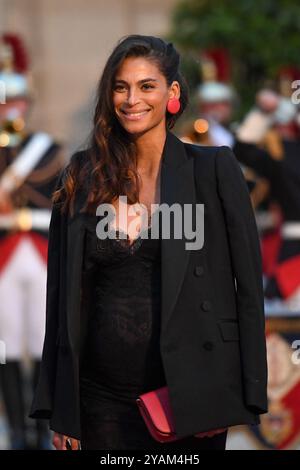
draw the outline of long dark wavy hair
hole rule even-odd
[[[137,170],[137,153],[136,146],[132,137],[120,124],[115,114],[113,103],[113,89],[115,76],[124,59],[131,57],[144,57],[154,62],[165,78],[168,86],[175,80],[179,82],[180,88],[180,110],[176,115],[170,114],[166,109],[166,128],[171,129],[188,104],[188,88],[185,80],[179,71],[180,57],[172,43],[167,43],[163,39],[151,36],[137,35],[129,35],[119,41],[108,59],[99,82],[97,93],[97,103],[95,109],[93,121],[93,127],[88,147],[86,151],[75,153],[66,167],[63,176],[62,184],[53,194],[53,203],[60,202],[62,212],[68,211],[73,214],[76,191],[83,187],[87,188],[87,195],[81,212],[95,213],[96,207],[101,203],[111,202],[120,195],[126,195],[129,204],[137,203],[140,185]]]

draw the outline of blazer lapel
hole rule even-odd
[[[193,158],[187,155],[183,142],[170,132],[168,131],[163,151],[161,171],[161,204],[165,203],[171,206],[175,203],[181,205],[183,215],[184,204],[191,204],[193,208],[193,215],[196,202],[196,195],[194,179],[194,171]],[[161,246],[161,308],[162,330],[166,329],[176,303],[185,275],[188,264],[190,254],[190,250],[187,250],[185,244],[190,240],[186,238],[183,229],[181,238],[176,239],[172,230],[172,223],[170,223],[171,228],[170,233],[170,238],[162,239]]]

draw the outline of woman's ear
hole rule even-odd
[[[169,99],[175,98],[179,99],[180,97],[180,86],[178,81],[173,81],[169,89]]]

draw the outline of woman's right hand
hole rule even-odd
[[[69,436],[64,435],[54,432],[54,437],[53,435],[52,443],[56,450],[68,450],[67,447],[67,441],[68,439],[71,444],[72,451],[73,450],[79,450],[79,447],[80,441],[76,439],[68,437]]]

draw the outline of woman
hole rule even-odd
[[[82,449],[158,449],[167,448],[224,449],[228,426],[236,424],[258,424],[259,414],[267,412],[266,384],[267,378],[260,249],[254,217],[246,184],[235,158],[229,148],[203,148],[182,142],[169,131],[187,105],[187,89],[179,71],[179,55],[173,46],[156,37],[133,35],[121,40],[109,58],[100,81],[91,146],[88,150],[76,153],[64,172],[55,195],[50,231],[47,295],[47,324],[40,378],[31,412],[32,417],[50,418],[50,427],[55,431],[54,446],[65,450],[67,435],[75,449],[80,438]],[[145,425],[135,402],[139,394],[168,385],[178,441],[162,445],[152,438]],[[186,249],[187,234],[178,237],[171,226],[171,235],[163,236],[165,219],[153,217],[152,204],[166,207],[190,205],[194,210],[197,203],[204,204],[204,245]],[[125,207],[126,217],[114,219],[109,229],[115,229],[117,238],[98,238],[96,208],[105,203],[110,203],[118,216]],[[129,212],[138,203],[144,204],[149,215],[145,224],[140,214]],[[159,220],[159,237],[149,237]],[[128,202],[118,204],[125,194]]]

